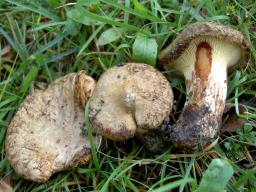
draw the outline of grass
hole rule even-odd
[[[256,113],[255,97],[256,93],[256,75],[255,71],[256,51],[256,1],[235,0],[231,1],[217,0],[166,1],[148,0],[144,1],[128,0],[119,1],[101,0],[90,1],[86,0],[80,0],[76,2],[64,0],[43,0],[39,1],[13,0],[2,0],[0,4],[0,123],[0,177],[3,181],[10,176],[12,191],[118,191],[172,191],[195,191],[212,159],[218,158],[227,159],[235,171],[233,176],[226,186],[226,191],[256,191],[255,165],[256,155],[256,133],[255,129]],[[250,121],[235,132],[222,135],[217,145],[212,150],[193,154],[177,154],[170,146],[170,150],[162,154],[154,155],[145,150],[139,141],[135,139],[121,143],[108,141],[103,143],[103,147],[98,152],[90,164],[56,174],[46,184],[38,184],[23,180],[16,175],[5,158],[4,145],[5,132],[13,116],[26,95],[35,89],[39,88],[68,73],[80,70],[84,70],[90,75],[97,79],[105,70],[113,66],[130,61],[145,61],[158,67],[154,53],[160,51],[166,43],[171,42],[184,27],[196,21],[213,21],[232,26],[244,33],[250,44],[250,59],[247,66],[232,72],[229,76],[228,93],[227,103],[244,104],[249,112],[245,115],[239,114],[241,118],[246,118]],[[141,57],[133,54],[134,42],[143,39],[153,47],[149,46],[153,54],[148,56],[144,53]],[[174,78],[169,72],[163,71],[171,82],[176,92],[182,94],[177,90],[184,91],[184,85],[182,80]]]

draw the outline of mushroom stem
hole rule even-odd
[[[248,45],[242,33],[227,26],[211,22],[202,22],[192,24],[182,31],[170,45],[159,54],[159,61],[167,69],[174,69],[185,77],[185,82],[188,95],[187,101],[181,114],[177,122],[169,129],[168,140],[178,147],[184,147],[189,149],[194,148],[200,144],[204,145],[213,140],[217,135],[221,122],[221,117],[224,109],[224,105],[227,91],[227,69],[231,69],[247,60],[247,49]]]
[[[192,148],[197,147],[198,144],[202,144],[202,146],[211,141],[217,136],[221,124],[221,120],[224,109],[227,90],[227,68],[229,59],[220,56],[218,49],[212,42],[202,41],[196,44],[194,60],[194,64],[193,67],[183,71],[185,76],[185,82],[188,94],[188,97],[183,110],[176,124],[172,128],[170,135],[170,141],[173,142],[175,146],[183,148]],[[227,52],[230,48],[228,46],[226,50]]]

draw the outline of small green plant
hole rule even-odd
[[[229,180],[232,176],[234,172],[233,168],[227,160],[219,159],[213,159],[209,165],[203,176],[199,186],[197,190],[198,192],[202,192],[206,191],[211,192],[223,192]]]
[[[148,35],[144,33],[138,33],[135,39],[133,46],[133,60],[136,62],[140,62],[145,63],[150,65],[155,66],[156,61],[157,51],[158,46],[154,38],[152,38],[148,37]]]

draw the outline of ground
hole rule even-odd
[[[256,191],[255,165],[256,155],[256,133],[255,129],[256,111],[256,75],[255,71],[256,51],[256,2],[252,0],[237,0],[229,1],[219,0],[187,1],[147,0],[143,1],[131,0],[112,1],[108,0],[80,0],[76,1],[60,0],[2,0],[0,4],[0,130],[0,176],[1,180],[0,189],[4,185],[16,191],[158,191],[192,191],[196,190],[211,161],[216,158],[226,159],[235,172],[225,187],[225,191]],[[88,166],[82,166],[56,174],[46,184],[39,184],[23,180],[16,175],[5,158],[4,141],[7,128],[13,116],[26,96],[35,89],[42,89],[54,80],[68,73],[83,70],[96,79],[108,68],[127,62],[143,62],[154,66],[159,69],[170,81],[175,93],[176,107],[173,112],[175,116],[184,102],[184,93],[185,89],[183,80],[173,75],[171,71],[166,71],[157,63],[157,56],[162,49],[175,38],[178,33],[188,25],[198,21],[212,21],[228,25],[243,32],[249,43],[250,54],[248,64],[229,73],[227,104],[233,104],[238,108],[239,104],[243,105],[246,112],[235,115],[247,121],[245,125],[222,134],[216,145],[208,151],[184,153],[177,151],[171,146],[169,150],[162,154],[150,154],[137,139],[121,142],[104,141],[103,146]],[[219,184],[209,181],[208,186]]]

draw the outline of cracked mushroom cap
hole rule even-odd
[[[157,128],[169,114],[172,107],[173,97],[172,90],[168,81],[159,71],[148,65],[144,64],[129,63],[120,67],[114,67],[106,71],[100,78],[95,88],[91,98],[90,109],[90,118],[93,128],[97,133],[110,139],[119,141],[131,138],[135,134],[144,134],[149,130]]]
[[[95,86],[95,81],[90,77],[86,75],[82,71],[78,73],[72,73],[60,78],[49,85],[47,89],[43,90],[38,90],[26,97],[16,114],[13,118],[8,128],[6,138],[6,156],[16,173],[20,176],[26,179],[37,182],[46,182],[52,174],[75,166],[79,164],[85,164],[91,159],[90,146],[89,142],[87,138],[86,127],[84,113],[84,105],[88,96],[90,96]],[[99,144],[100,137],[95,138],[95,143]]]

